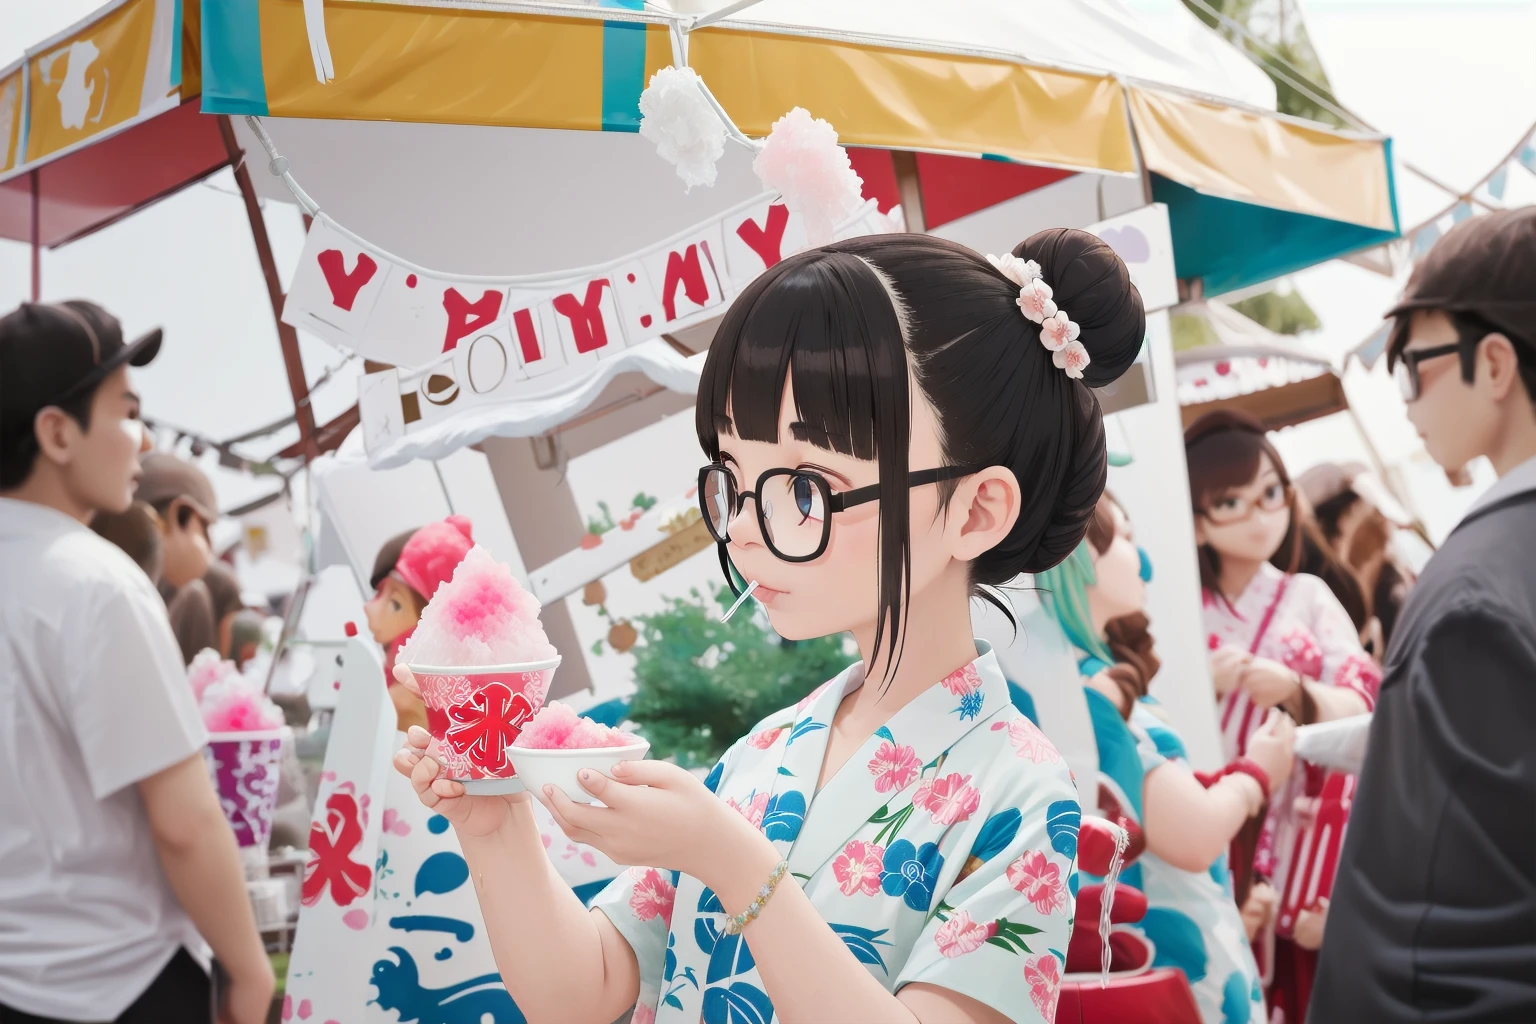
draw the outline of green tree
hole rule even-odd
[[[1307,32],[1304,20],[1294,0],[1183,0],[1185,6],[1205,24],[1221,35],[1267,72],[1275,84],[1278,111],[1286,114],[1338,127],[1347,127],[1347,123],[1309,92],[1338,107],[1325,71]],[[1222,20],[1223,15],[1242,29]]]
[[[1316,330],[1321,326],[1318,316],[1298,291],[1293,290],[1283,293],[1273,290],[1251,296],[1231,304],[1233,309],[1277,334],[1294,335]]]
[[[782,640],[743,608],[727,622],[719,622],[719,614],[734,600],[727,590],[717,588],[707,597],[692,589],[689,599],[671,599],[664,610],[633,618],[641,639],[634,649],[636,689],[628,715],[651,744],[653,757],[673,757],[688,767],[710,764],[765,716],[792,705],[858,658],[846,633],[800,642]]]

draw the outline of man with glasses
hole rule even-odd
[[[150,363],[162,342],[159,329],[125,344],[118,320],[91,302],[25,304],[0,319],[0,935],[0,1024],[113,1020],[138,1024],[210,1024],[215,1015],[204,938],[231,979],[222,1020],[242,1024],[267,1020],[274,975],[255,925],[236,845],[202,760],[206,737],[160,597],[142,570],[125,553],[87,527],[95,513],[127,510],[148,444],[128,368]]]
[[[1429,563],[1409,597],[1389,647],[1367,757],[1339,869],[1309,1020],[1315,1024],[1412,1021],[1489,1022],[1536,1021],[1536,207],[1474,217],[1454,227],[1426,256],[1397,307],[1388,358],[1427,450],[1449,472],[1485,455],[1501,478],[1470,510]]]

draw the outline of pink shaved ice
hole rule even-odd
[[[517,582],[509,567],[496,561],[485,548],[475,545],[461,561],[450,580],[441,586],[423,611],[419,624],[405,645],[398,660],[412,666],[461,667],[522,664],[553,659],[557,653],[539,622],[540,603]]]
[[[200,703],[200,711],[210,734],[271,730],[285,725],[283,711],[261,691],[259,686],[236,673],[232,673],[208,685],[204,691]]]
[[[582,749],[631,746],[642,742],[638,737],[579,716],[569,707],[556,700],[545,705],[523,729],[514,742],[513,747],[537,749]]]
[[[209,686],[224,679],[238,671],[234,663],[221,658],[218,652],[210,648],[206,648],[195,656],[188,668],[188,681],[193,691],[194,699],[200,702]]]

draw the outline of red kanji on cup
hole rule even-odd
[[[488,775],[498,776],[508,768],[506,750],[520,733],[522,726],[533,717],[535,710],[528,698],[499,682],[492,682],[469,696],[466,700],[449,708],[448,714],[453,723],[444,737],[455,748],[467,756],[471,763]]]

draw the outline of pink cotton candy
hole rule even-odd
[[[253,683],[235,673],[207,686],[200,702],[200,709],[206,728],[212,733],[227,733],[270,730],[281,727],[284,723],[283,711]]]
[[[544,706],[524,728],[513,744],[517,747],[536,749],[582,749],[631,746],[641,742],[638,737],[579,716],[569,707],[557,701],[552,701]]]
[[[401,653],[400,660],[409,665],[440,666],[444,667],[521,664],[548,660],[556,655],[539,621],[540,603],[517,582],[510,569],[497,561],[485,549],[475,545],[458,565],[451,580],[442,585],[424,610],[419,623]]]
[[[820,246],[832,241],[837,227],[862,205],[863,181],[853,169],[846,151],[838,145],[838,134],[827,121],[814,118],[804,108],[796,107],[776,121],[754,161],[753,169],[766,187],[780,193],[789,209],[803,218],[808,246]]]

